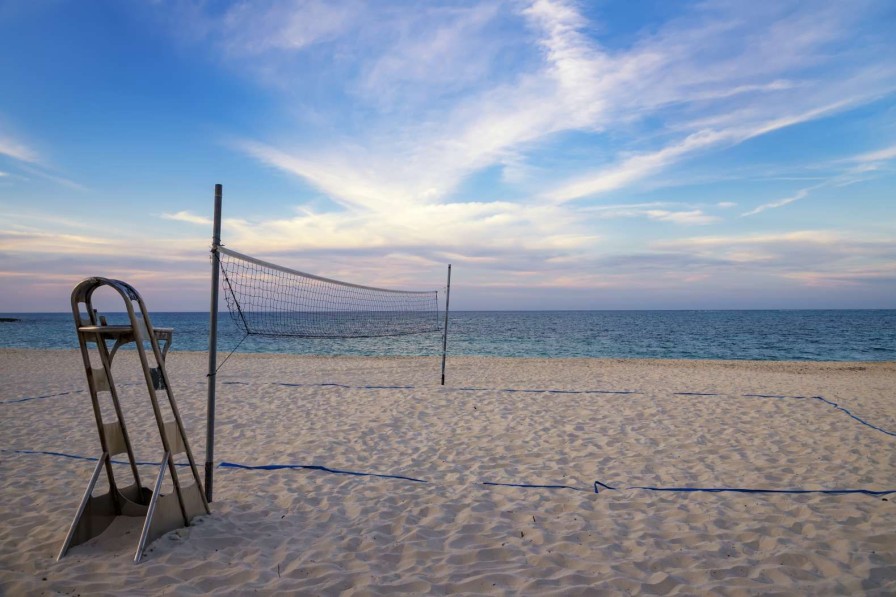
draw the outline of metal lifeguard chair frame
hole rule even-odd
[[[143,300],[133,287],[122,281],[97,277],[80,282],[72,292],[71,303],[102,451],[90,481],[57,558],[61,559],[71,547],[85,542],[101,534],[117,516],[146,517],[133,562],[140,563],[146,545],[169,531],[189,525],[193,517],[210,512],[201,481],[175,400],[165,367],[165,357],[172,340],[173,330],[153,327]],[[112,374],[112,362],[118,348],[134,341],[142,367],[164,454],[152,490],[142,484]],[[93,293],[101,287],[113,288],[126,304],[129,325],[108,325],[92,306]],[[133,483],[123,487],[116,482],[111,457],[126,453],[133,478]],[[194,483],[185,485],[179,479],[173,457],[181,452],[187,455]],[[104,423],[98,392],[109,392],[117,420]],[[156,390],[165,390],[174,421],[164,421]],[[95,497],[93,491],[104,467],[108,478],[109,492]],[[173,494],[160,495],[167,468],[174,488]],[[100,368],[92,365],[88,344],[95,344],[101,363]],[[156,367],[151,367],[144,342],[150,343]],[[139,307],[140,316],[135,312],[134,303]]]

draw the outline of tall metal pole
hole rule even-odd
[[[445,386],[445,373],[447,349],[448,321],[450,294],[451,270],[451,264],[449,264],[448,269],[446,291],[446,303],[444,327],[443,340],[443,350],[441,366],[441,385]]]
[[[212,503],[213,497],[214,439],[217,356],[217,328],[220,258],[218,251],[220,243],[222,200],[222,184],[215,184],[214,221],[211,254],[212,265],[208,357],[208,370],[207,381],[208,385],[205,476],[205,489],[207,501]]]

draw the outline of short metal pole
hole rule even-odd
[[[448,268],[446,291],[446,303],[443,338],[443,350],[441,366],[441,385],[445,386],[445,372],[446,364],[447,346],[448,324],[449,305],[450,297],[451,267],[449,263]]]
[[[207,502],[211,503],[213,499],[214,441],[217,354],[217,326],[219,283],[220,259],[218,251],[220,243],[222,200],[222,184],[215,184],[214,218],[211,257],[212,264],[208,356],[208,376],[207,421],[205,475],[205,489]]]

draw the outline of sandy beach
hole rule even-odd
[[[132,564],[139,526],[125,519],[56,563],[55,558],[95,463],[44,452],[94,457],[101,451],[78,352],[4,349],[0,351],[0,475],[0,593],[9,595],[96,594],[268,594],[351,595],[406,594],[883,595],[896,593],[896,495],[661,491],[642,488],[845,489],[896,490],[896,363],[828,363],[558,359],[449,358],[446,387],[438,386],[438,359],[234,355],[219,372],[216,461],[251,466],[278,464],[320,467],[264,470],[218,467],[212,513],[150,545],[142,564]],[[206,354],[172,351],[167,365],[197,461],[205,457]],[[114,368],[139,461],[155,462],[162,456],[134,351],[122,351]],[[129,468],[118,465],[115,473],[127,480]],[[150,479],[155,468],[140,469]]]

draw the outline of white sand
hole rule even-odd
[[[95,456],[100,451],[78,352],[0,350],[0,590],[0,594],[400,594],[893,594],[896,590],[896,496],[806,494],[668,493],[626,488],[635,486],[896,489],[896,438],[863,425],[826,403],[813,399],[744,397],[748,394],[823,396],[882,429],[896,432],[896,364],[780,363],[636,360],[451,358],[446,388],[439,387],[437,358],[334,358],[273,355],[233,356],[220,373],[219,384],[216,459],[247,464],[302,464],[421,479],[426,482],[305,470],[256,471],[217,469],[213,514],[150,545],[142,565],[131,563],[139,528],[121,523],[56,563],[54,559],[94,465],[90,462],[10,450],[36,450]],[[205,461],[205,354],[172,351],[168,367],[197,461]],[[120,354],[115,368],[122,396],[140,460],[159,460],[159,450],[133,351]],[[507,392],[511,388],[628,391],[634,394]],[[488,486],[482,482],[572,486],[581,490]],[[622,489],[593,493],[594,480]],[[402,389],[369,389],[370,385],[414,386]],[[129,479],[127,466],[115,468],[122,481]],[[70,393],[20,402],[12,399]],[[711,393],[715,396],[678,395],[682,392]],[[140,471],[149,480],[152,466]]]

